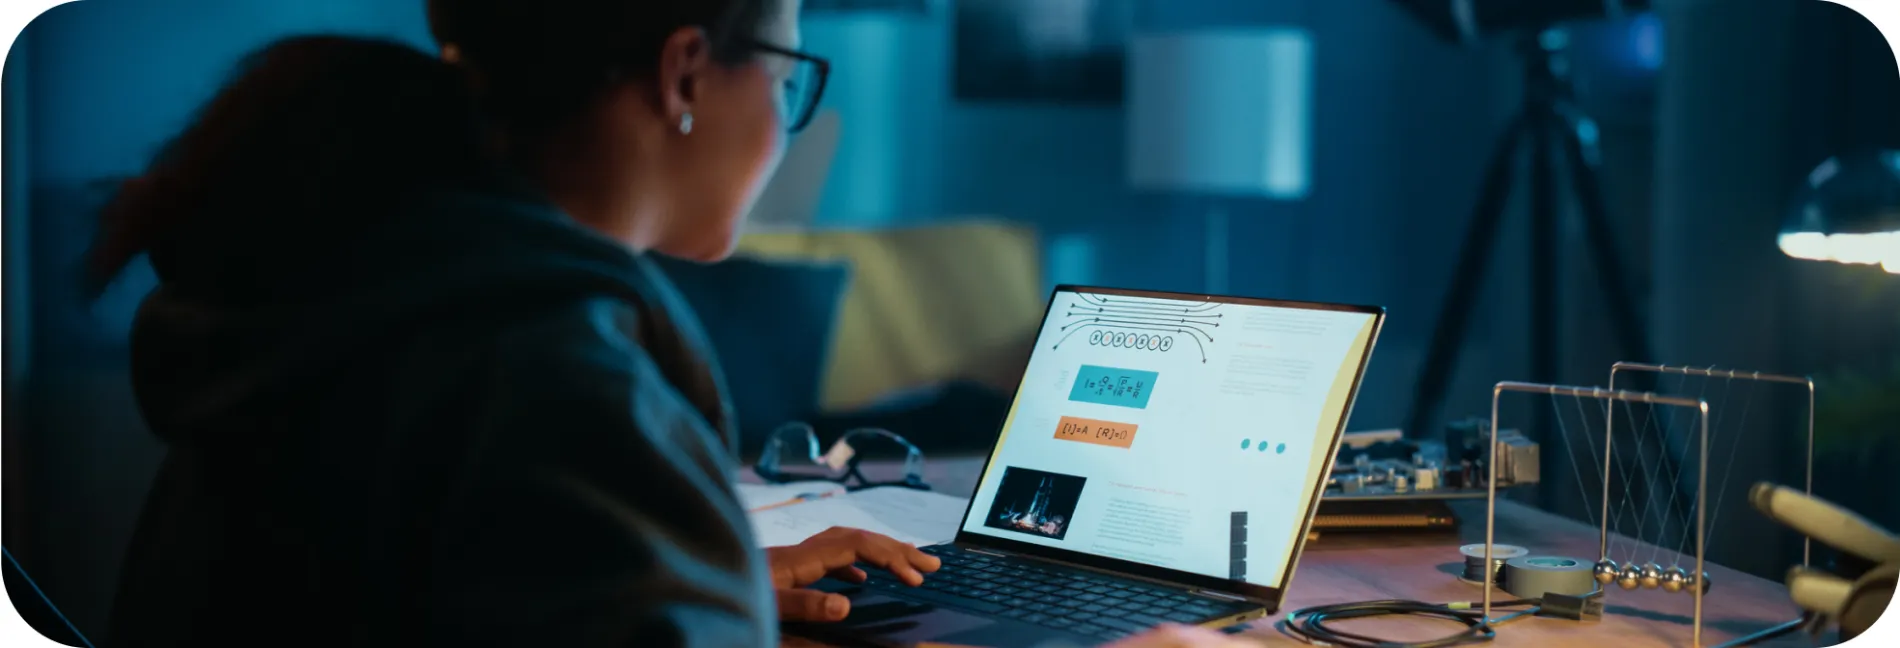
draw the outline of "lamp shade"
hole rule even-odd
[[[1854,264],[1880,265],[1889,273],[1900,274],[1900,151],[1869,151],[1829,159],[1812,171],[1797,197],[1783,226],[1779,239],[1780,249],[1790,257]]]
[[[1310,189],[1310,169],[1313,44],[1307,31],[1291,28],[1252,28],[1137,35],[1128,52],[1127,103],[1128,178],[1134,188],[1217,196],[1258,197],[1290,200],[1304,198]]]

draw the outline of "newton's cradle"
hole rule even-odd
[[[1558,432],[1584,504],[1592,501],[1566,419],[1571,407],[1586,427],[1579,437],[1600,483],[1599,557],[1591,572],[1603,596],[1610,596],[1611,586],[1625,590],[1649,589],[1691,595],[1694,607],[1691,646],[1703,646],[1704,602],[1713,585],[1706,572],[1710,529],[1719,518],[1740,441],[1759,387],[1766,385],[1801,386],[1807,389],[1806,492],[1813,494],[1814,384],[1810,378],[1725,369],[1620,362],[1612,366],[1608,388],[1505,382],[1494,387],[1490,428],[1492,453],[1498,448],[1499,408],[1506,395],[1546,395],[1555,411]],[[1684,392],[1691,377],[1701,378],[1701,390],[1695,397],[1617,389],[1618,379],[1629,373],[1655,374],[1659,388],[1665,376],[1680,376],[1675,392]],[[1493,565],[1497,515],[1496,462],[1491,460],[1484,549],[1484,563]],[[1494,627],[1527,615],[1527,611],[1493,617],[1495,581],[1485,580],[1483,610],[1485,622]],[[1722,434],[1733,386],[1739,381],[1748,385],[1735,430]],[[1726,451],[1713,510],[1709,508],[1711,445],[1721,445]],[[1636,445],[1635,456],[1616,442],[1619,403]],[[1678,442],[1672,438],[1676,419],[1686,413],[1695,427]],[[1681,482],[1691,463],[1695,467],[1693,495],[1680,498]],[[1604,424],[1600,443],[1592,442],[1590,410],[1596,409]],[[1644,454],[1653,428],[1659,450],[1653,462]],[[1709,385],[1723,382],[1717,408],[1709,405]],[[1666,542],[1669,524],[1678,523],[1683,531],[1677,543]],[[1640,506],[1632,501],[1638,478],[1646,489]],[[1618,542],[1617,535],[1633,524],[1634,541]],[[1803,548],[1803,565],[1811,561],[1811,541]],[[1651,520],[1657,521],[1651,542],[1644,542]],[[1646,404],[1647,413],[1639,418],[1634,412],[1636,403]],[[1613,486],[1621,485],[1621,497],[1613,497]],[[1657,411],[1669,412],[1659,425]]]

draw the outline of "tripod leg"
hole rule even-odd
[[[1641,324],[1622,260],[1617,251],[1614,233],[1602,198],[1599,177],[1599,156],[1595,143],[1595,128],[1586,117],[1573,117],[1565,119],[1564,142],[1572,172],[1572,186],[1580,205],[1593,258],[1611,317],[1611,324],[1624,354],[1636,361],[1649,361],[1653,359],[1647,333]]]
[[[1558,315],[1559,297],[1564,293],[1558,273],[1560,252],[1558,226],[1560,218],[1555,178],[1557,117],[1545,111],[1534,109],[1526,121],[1530,130],[1529,191],[1529,219],[1530,241],[1526,260],[1529,266],[1528,296],[1530,329],[1527,336],[1530,378],[1533,383],[1557,384],[1561,333]],[[1529,428],[1536,437],[1550,443],[1554,426],[1552,408],[1535,408]],[[1552,502],[1558,480],[1542,480],[1537,488],[1541,501]]]
[[[1469,316],[1494,248],[1510,189],[1510,180],[1516,156],[1518,142],[1526,125],[1524,118],[1518,118],[1507,128],[1492,155],[1447,297],[1438,316],[1428,353],[1415,387],[1415,394],[1406,432],[1417,437],[1426,435],[1438,413],[1461,345]]]
[[[1531,243],[1529,259],[1530,269],[1530,373],[1533,383],[1552,384],[1556,383],[1559,333],[1557,313],[1559,296],[1562,292],[1557,273],[1560,251],[1557,229],[1559,218],[1555,181],[1554,132],[1557,122],[1553,116],[1539,113],[1526,120],[1531,131],[1530,190],[1530,219]],[[1546,430],[1549,426],[1541,424],[1548,412],[1540,408],[1538,430]]]

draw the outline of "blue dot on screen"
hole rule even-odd
[[[1263,442],[1257,446],[1260,452],[1267,452],[1270,448],[1270,444]]]
[[[1280,454],[1284,454],[1287,446],[1283,443],[1278,445],[1276,449],[1276,453]]]
[[[1243,439],[1241,446],[1242,449],[1245,450],[1249,448],[1251,441],[1248,439]]]

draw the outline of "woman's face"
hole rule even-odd
[[[669,186],[660,189],[671,197],[662,219],[665,227],[653,233],[653,249],[671,256],[702,261],[717,261],[729,255],[735,244],[743,217],[751,208],[782,157],[787,126],[779,108],[785,79],[795,71],[793,58],[761,51],[747,64],[732,66],[713,64],[700,67],[681,88],[662,88],[662,96],[679,89],[682,110],[668,115],[668,150],[657,175],[667,178]],[[800,47],[797,18],[801,0],[778,0],[775,14],[767,18],[754,38],[763,43],[787,49]],[[687,113],[691,115],[691,132],[681,134],[679,125]]]

